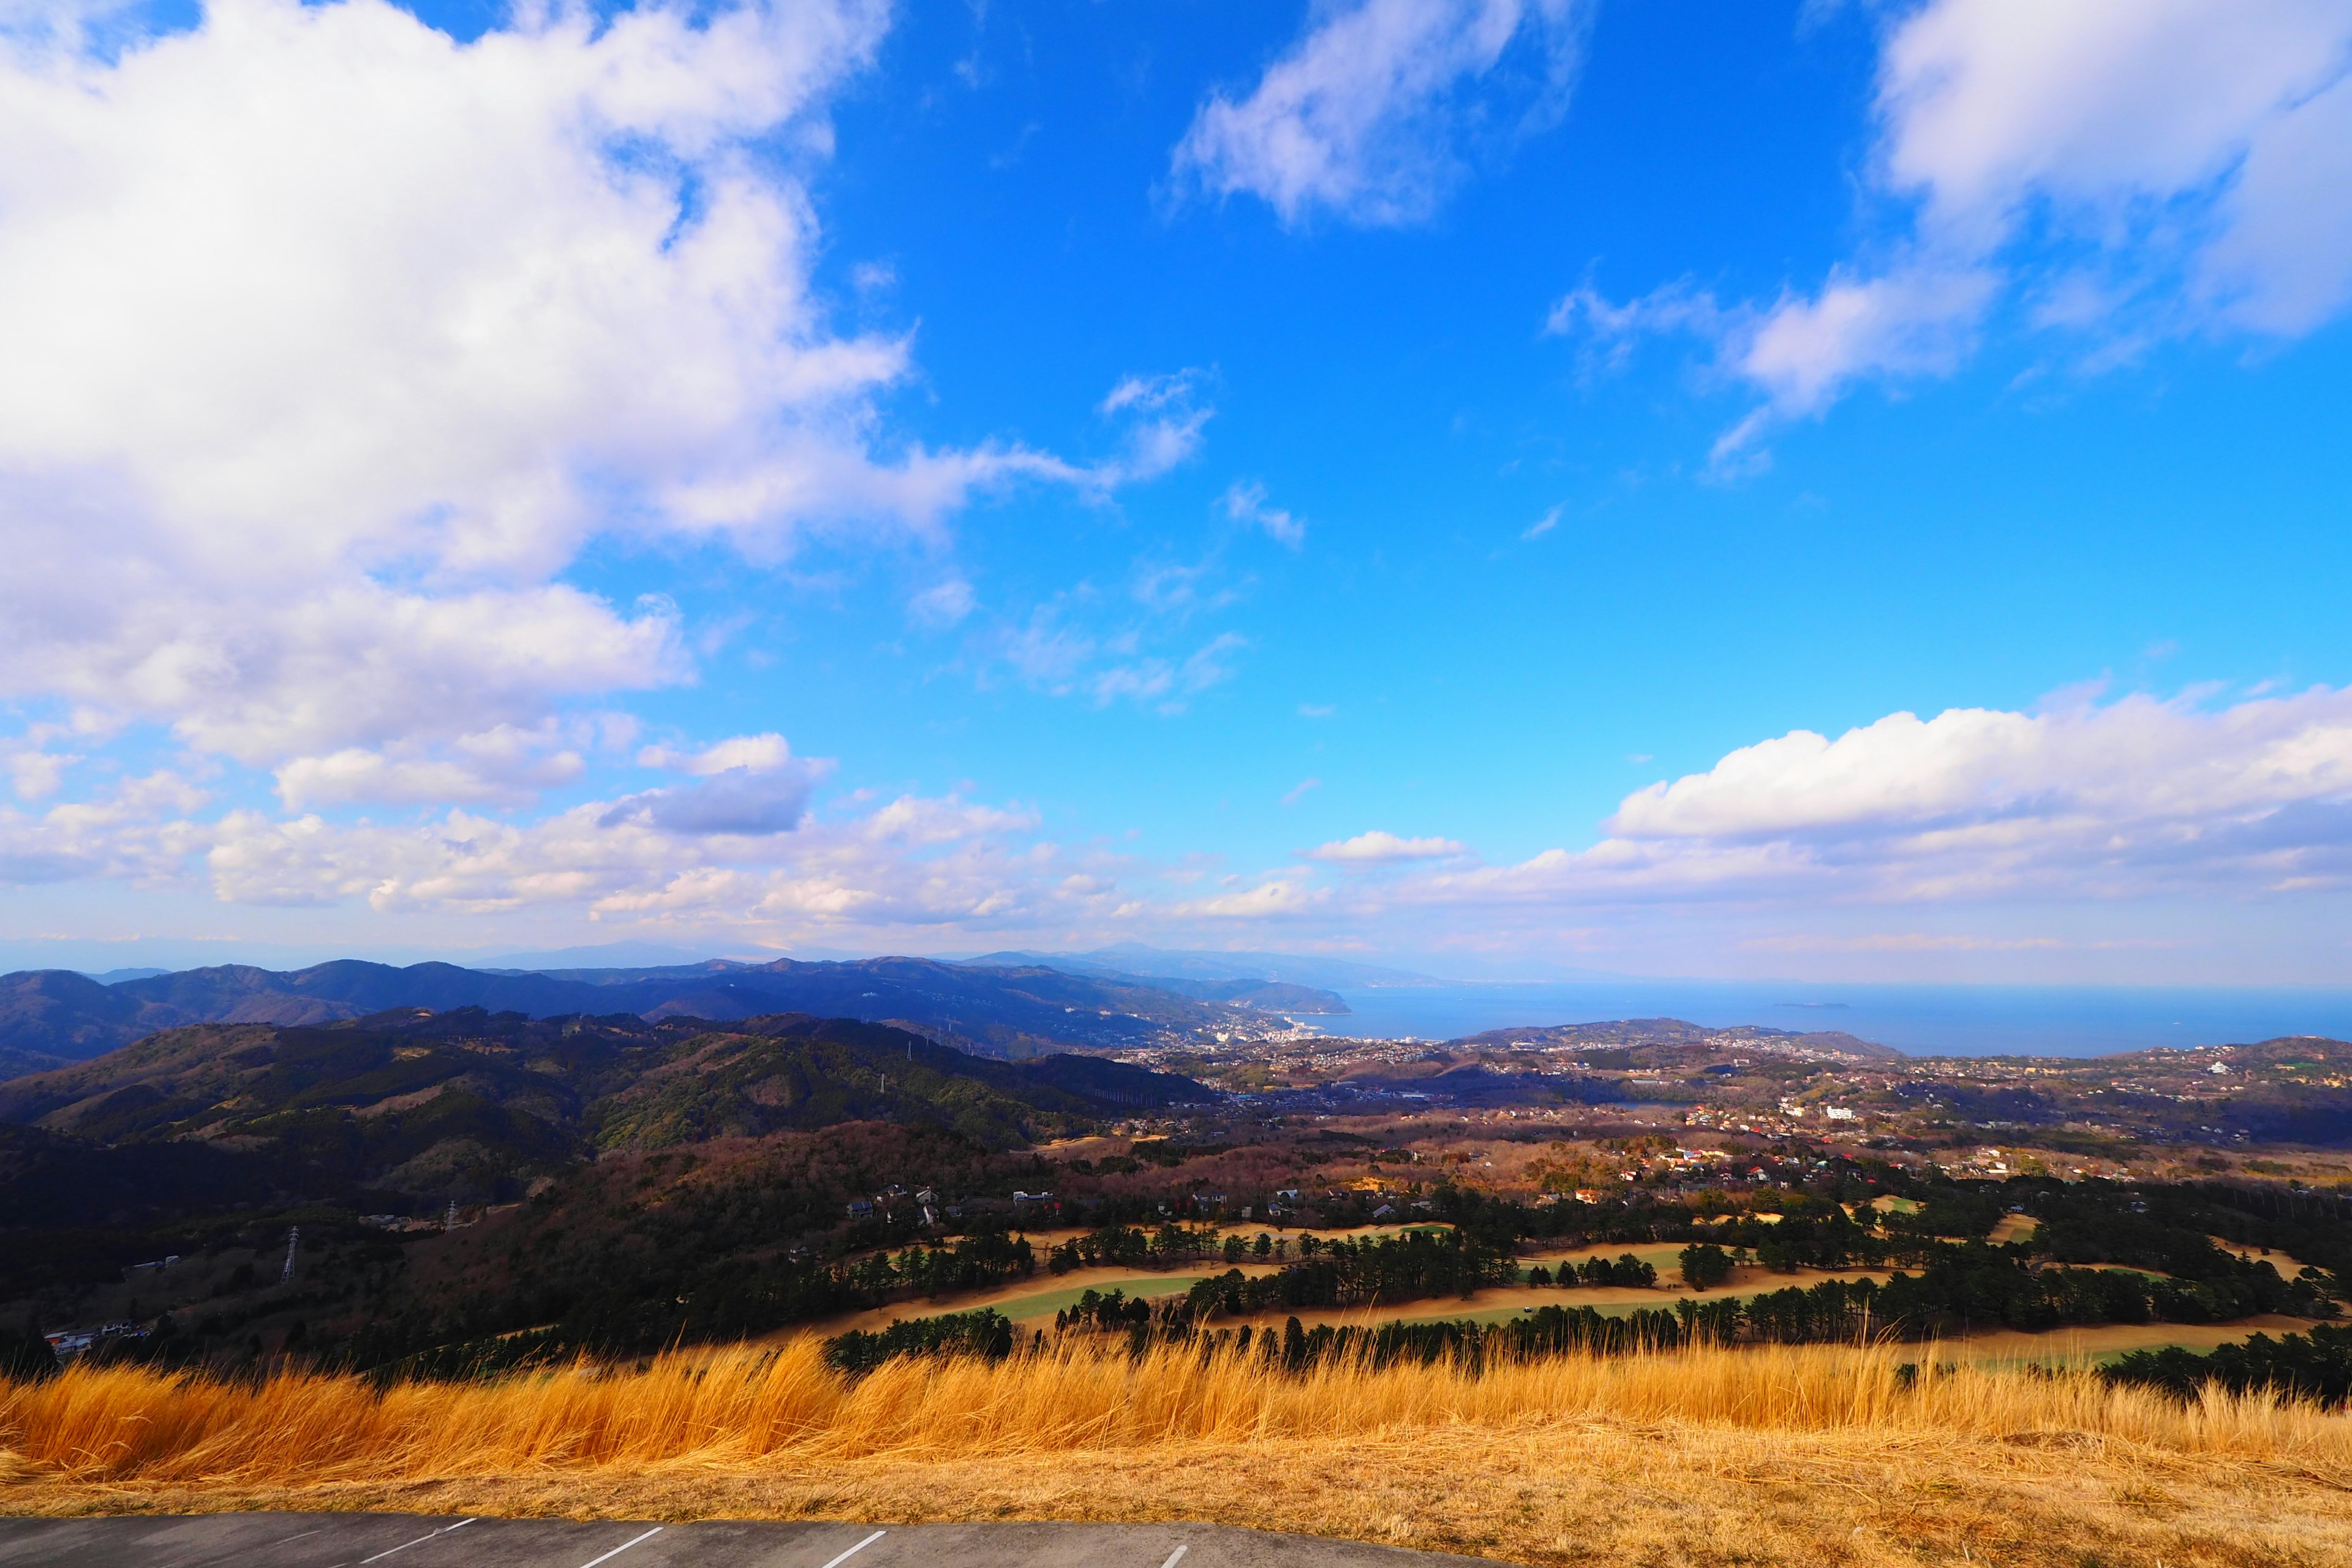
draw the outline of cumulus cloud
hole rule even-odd
[[[2195,699],[2066,700],[2037,711],[1954,710],[1927,718],[1899,712],[1835,736],[1800,730],[1737,749],[1708,768],[1630,793],[1586,847],[1554,847],[1513,863],[1486,864],[1457,839],[1370,831],[1305,852],[1297,864],[1196,893],[1197,861],[1155,866],[1053,844],[1027,809],[913,795],[844,811],[815,808],[810,790],[824,771],[769,735],[651,754],[682,782],[520,821],[460,808],[391,824],[239,810],[203,822],[204,791],[169,770],[128,782],[92,801],[0,808],[0,880],[27,885],[88,879],[201,888],[231,903],[303,906],[361,902],[381,911],[451,915],[544,910],[614,921],[729,925],[766,933],[1028,931],[1153,933],[1262,921],[1388,934],[1459,922],[1466,910],[1492,942],[1529,931],[1594,931],[1593,911],[1711,911],[1751,951],[1861,954],[2014,954],[2164,944],[2170,935],[2113,928],[2085,909],[2140,910],[2164,900],[2272,901],[2352,891],[2352,689],[2321,689],[2216,706]],[[2065,910],[2075,936],[2051,936],[2038,920],[1982,931],[1908,931],[1873,912],[1862,932],[1807,930],[1822,910],[2014,909]]]
[[[772,772],[785,767],[793,755],[784,736],[772,731],[729,738],[701,751],[690,752],[658,744],[642,748],[636,759],[641,765],[703,776],[732,771]]]
[[[30,801],[54,795],[61,788],[68,770],[85,759],[83,753],[52,749],[56,742],[73,739],[77,727],[68,724],[34,723],[18,735],[0,741],[0,770],[7,773],[18,798]]]
[[[187,857],[202,847],[205,831],[185,817],[205,803],[205,792],[167,769],[123,782],[97,799],[59,804],[37,814],[0,805],[0,884],[37,884],[82,879],[115,879],[139,884],[164,883],[177,876]]]
[[[736,767],[713,773],[692,784],[647,791],[624,798],[599,818],[599,825],[608,827],[636,819],[673,834],[764,836],[789,832],[799,826],[806,815],[815,779],[808,768],[773,770]]]
[[[1202,103],[1171,162],[1178,179],[1215,196],[1251,194],[1268,203],[1287,225],[1323,212],[1364,226],[1405,224],[1429,216],[1465,172],[1475,140],[1549,123],[1562,109],[1577,62],[1584,8],[1567,0],[1337,0],[1313,7],[1306,34],[1240,100],[1214,92]]]
[[[1294,879],[1275,879],[1252,887],[1172,905],[1166,913],[1179,919],[1205,919],[1217,921],[1269,920],[1300,916],[1320,910],[1330,902],[1330,891]]]
[[[937,545],[946,519],[975,489],[1029,477],[1097,490],[1163,471],[1192,450],[1208,413],[1171,388],[1134,416],[1124,456],[1090,468],[1002,443],[948,452],[888,444],[873,400],[908,371],[905,339],[836,331],[809,280],[820,237],[806,182],[829,148],[828,104],[870,61],[888,23],[883,0],[651,2],[601,17],[575,5],[526,6],[465,43],[383,0],[213,0],[186,26],[155,32],[124,13],[93,35],[72,6],[16,19],[0,76],[0,518],[13,552],[0,587],[0,694],[169,725],[187,746],[276,771],[288,801],[499,800],[569,773],[553,758],[500,773],[465,754],[467,737],[540,725],[569,704],[688,679],[693,665],[667,602],[617,603],[561,579],[597,533],[723,539],[757,560],[782,560],[811,539]],[[952,620],[959,599],[943,585],[916,613]]]
[[[1833,739],[1802,730],[1735,751],[1707,770],[1628,795],[1590,849],[1550,849],[1518,864],[1431,872],[1404,895],[1441,902],[1514,903],[1832,899],[1885,903],[2038,897],[2101,900],[2190,892],[2251,898],[2352,886],[2352,689],[2317,689],[2294,697],[2252,700],[2220,710],[2143,697],[2032,712],[1955,709],[1927,720],[1899,712]]]
[[[832,769],[829,762],[795,760],[785,738],[776,731],[730,738],[698,752],[687,752],[664,745],[646,746],[638,752],[639,764],[686,773],[698,783],[640,792],[617,801],[597,819],[605,828],[637,820],[674,834],[765,836],[793,831],[803,822],[816,783]]]
[[[1348,868],[1369,868],[1410,861],[1448,858],[1464,855],[1465,847],[1458,841],[1437,837],[1406,837],[1374,829],[1347,839],[1329,842],[1304,853],[1308,859]]]
[[[2003,301],[2036,297],[2039,325],[2084,334],[2222,331],[2298,336],[2341,316],[2352,297],[2352,6],[2347,0],[2270,0],[2241,6],[2190,0],[1934,0],[1891,15],[1880,55],[1870,196],[1891,216],[1869,255],[1765,307],[1725,307],[1683,282],[1618,306],[1582,288],[1563,298],[1549,320],[1554,330],[1580,331],[1615,358],[1643,331],[1692,332],[1717,342],[1721,366],[1764,392],[1767,402],[1725,444],[1745,446],[1774,421],[1817,413],[1859,382],[1946,374],[1963,363]]]
[[[279,797],[289,809],[354,802],[520,804],[533,799],[541,790],[573,781],[584,772],[584,759],[574,750],[518,759],[509,765],[483,767],[477,759],[459,757],[400,757],[364,748],[348,748],[321,756],[296,758],[276,770]]]
[[[206,827],[183,826],[183,848],[202,853],[205,879],[225,902],[301,906],[362,900],[377,910],[472,915],[551,909],[606,919],[667,918],[794,928],[860,922],[909,926],[972,922],[1092,904],[1042,873],[1059,858],[1004,840],[1036,825],[1029,814],[949,799],[899,798],[856,818],[798,820],[798,831],[785,835],[768,826],[790,812],[788,791],[799,776],[789,771],[761,775],[732,771],[705,779],[677,810],[635,799],[583,805],[524,825],[454,810],[431,822],[411,825],[336,824],[313,815],[287,820],[238,811]],[[754,791],[751,780],[769,781],[773,793]]]

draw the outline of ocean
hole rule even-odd
[[[1839,1030],[1914,1055],[2032,1055],[2087,1057],[2147,1048],[2251,1042],[2282,1036],[2315,1034],[2352,1039],[2352,986],[2294,988],[2143,988],[2073,986],[1840,984],[1627,980],[1566,984],[1498,984],[1342,990],[1350,1016],[1301,1016],[1298,1021],[1331,1034],[1364,1038],[1447,1038],[1499,1028],[1649,1017],[1674,1017],[1710,1026],[1753,1025],[1792,1031]]]

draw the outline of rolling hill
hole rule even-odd
[[[888,956],[851,962],[742,963],[722,961],[667,967],[544,972],[488,971],[435,963],[399,967],[343,959],[289,973],[230,964],[145,976],[106,984],[68,971],[29,971],[0,976],[0,1078],[11,1078],[110,1052],[156,1031],[211,1023],[313,1026],[410,1006],[441,1012],[469,1006],[536,1017],[628,1014],[653,1020],[682,1016],[719,1022],[791,1012],[891,1023],[978,1051],[1009,1058],[1148,1043],[1169,1033],[1229,1027],[1259,1016],[1246,1001],[1176,993],[1128,978],[1079,974],[1037,965],[975,966]]]
[[[1053,1056],[1009,1063],[974,1056],[888,1026],[784,1014],[720,1026],[698,1018],[649,1021],[627,1014],[539,1019],[468,1008],[436,1014],[411,1008],[335,1025],[208,1024],[166,1030],[103,1058],[0,1085],[0,1121],[106,1147],[194,1143],[263,1161],[316,1195],[347,1189],[470,1202],[519,1194],[533,1177],[604,1152],[872,1121],[942,1126],[995,1149],[1076,1130],[1106,1117],[1215,1098],[1192,1080],[1098,1058]]]

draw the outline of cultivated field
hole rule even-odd
[[[1326,1366],[1292,1374],[1251,1357],[1160,1348],[1139,1359],[1083,1347],[1000,1363],[897,1362],[855,1382],[832,1373],[807,1342],[777,1350],[676,1353],[635,1369],[576,1368],[485,1383],[398,1385],[379,1394],[359,1380],[290,1375],[253,1384],[177,1380],[134,1370],[73,1371],[45,1384],[0,1388],[0,1510],[10,1513],[333,1507],[668,1518],[717,1515],[895,1520],[1198,1518],[1469,1552],[1529,1563],[1790,1565],[1992,1562],[2027,1565],[2336,1565],[2352,1560],[2352,1418],[2255,1398],[2210,1397],[2192,1407],[2075,1373],[2042,1376],[1967,1365],[1938,1373],[1936,1348],[1702,1350],[1610,1359],[1568,1356],[1487,1368]]]

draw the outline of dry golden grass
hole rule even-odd
[[[1248,1358],[1158,1350],[1139,1361],[1083,1347],[999,1363],[898,1362],[855,1382],[833,1373],[804,1342],[779,1350],[676,1353],[635,1372],[575,1368],[470,1384],[401,1384],[380,1393],[353,1379],[289,1374],[250,1385],[100,1369],[0,1390],[0,1511],[18,1513],[249,1507],[360,1507],[646,1517],[1213,1519],[1272,1528],[1383,1539],[1537,1563],[1807,1564],[1989,1561],[2035,1565],[2352,1563],[2352,1419],[2305,1406],[2215,1394],[2192,1406],[2076,1375],[2045,1379],[1969,1366],[1906,1384],[1897,1365],[1920,1352],[1834,1348],[1704,1350],[1614,1359],[1556,1358],[1486,1369],[1328,1366],[1293,1377]]]

